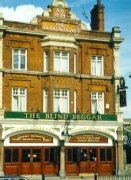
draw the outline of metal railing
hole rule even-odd
[[[131,175],[122,175],[120,176],[98,176],[96,180],[131,180]]]

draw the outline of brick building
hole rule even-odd
[[[0,124],[1,122],[0,172],[7,174],[38,174],[57,175],[64,177],[67,175],[78,175],[81,173],[97,173],[101,175],[108,174],[121,173],[123,169],[123,150],[122,135],[123,119],[119,103],[119,95],[117,92],[117,86],[119,83],[120,74],[119,69],[119,47],[123,39],[120,35],[120,31],[119,27],[112,28],[112,32],[105,32],[104,27],[104,6],[101,1],[97,0],[91,12],[91,29],[82,21],[77,18],[71,10],[66,0],[53,0],[47,10],[44,10],[42,15],[36,17],[29,23],[16,22],[4,20],[1,13],[0,20]]]

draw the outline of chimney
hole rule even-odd
[[[97,0],[97,3],[98,4],[94,5],[94,7],[91,11],[91,28],[92,30],[96,30],[99,31],[104,32],[104,6],[101,2],[101,0]]]

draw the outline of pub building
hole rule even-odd
[[[73,13],[67,1],[65,0],[53,0],[47,9],[43,10],[43,14],[36,17],[29,23],[18,22],[5,20],[2,14],[0,14],[0,174],[11,175],[39,175],[43,174],[62,177],[69,176],[78,176],[83,173],[96,173],[100,175],[122,174],[123,170],[123,116],[120,105],[120,97],[117,88],[119,86],[120,76],[119,64],[120,58],[120,45],[123,40],[121,36],[119,27],[113,27],[111,32],[105,32],[104,26],[105,22],[104,13],[105,8],[102,1],[98,0],[92,6],[90,27]]]

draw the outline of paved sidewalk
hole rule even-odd
[[[63,179],[59,177],[53,177],[47,176],[46,178],[46,175],[44,179],[41,178],[43,177],[39,175],[37,176],[33,176],[35,175],[31,176],[24,176],[26,177],[30,180],[61,180]],[[94,177],[83,177],[73,176],[69,176],[71,177],[67,177],[64,179],[63,180],[94,180]]]

